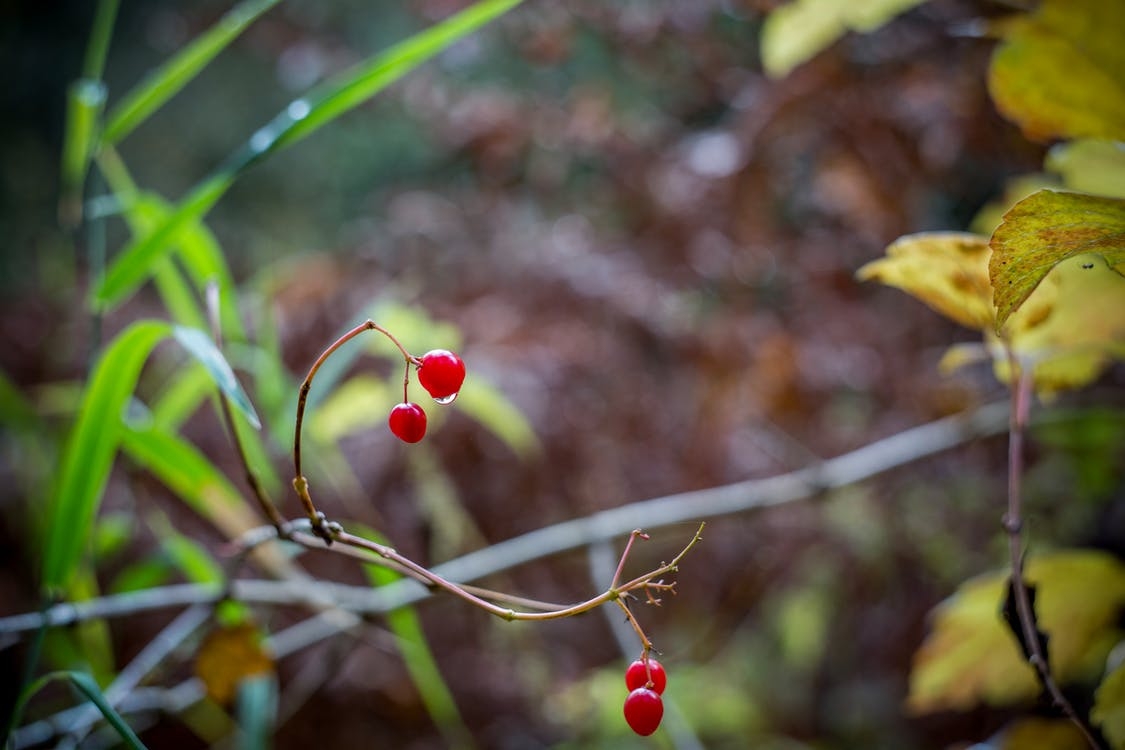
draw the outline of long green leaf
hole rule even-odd
[[[185,86],[256,19],[277,4],[281,0],[246,0],[233,8],[206,32],[197,37],[174,56],[144,79],[115,106],[109,116],[102,139],[105,144],[115,144],[124,138]]]
[[[187,221],[175,235],[172,244],[197,292],[202,296],[208,284],[214,283],[218,285],[220,297],[228,303],[221,306],[220,313],[223,331],[227,336],[241,341],[247,337],[233,300],[236,295],[234,280],[217,239],[201,220]],[[157,194],[137,191],[122,161],[114,155],[110,158],[101,158],[100,163],[123,207],[125,217],[135,238],[144,236],[162,223],[172,211],[172,206]],[[161,282],[159,276],[166,260],[155,264],[158,286]],[[172,310],[172,302],[162,286],[160,290],[167,306]]]
[[[95,80],[101,80],[119,5],[119,0],[99,0],[87,47],[83,65],[83,78]]]
[[[153,426],[169,433],[177,432],[182,424],[187,420],[214,391],[214,385],[209,373],[200,364],[178,368],[168,384],[153,401],[150,405]]]
[[[153,277],[154,284],[172,320],[183,326],[194,329],[203,329],[209,325],[196,297],[173,258],[169,256],[162,259],[156,266]]]
[[[49,594],[59,594],[65,589],[88,544],[94,519],[101,500],[120,437],[122,411],[135,386],[141,369],[153,347],[173,331],[170,325],[160,321],[145,320],[134,323],[112,342],[98,361],[83,395],[83,400],[63,454],[57,481],[46,511],[47,522],[44,542],[43,575],[42,585]]]
[[[482,0],[451,17],[393,46],[384,52],[317,86],[305,97],[292,103],[284,114],[289,123],[279,117],[271,125],[286,125],[270,148],[276,148],[292,144],[365,101],[424,62],[433,57],[457,41],[520,4],[524,0]]]
[[[257,429],[261,427],[261,423],[247,395],[238,381],[230,365],[211,339],[200,330],[175,325],[173,335],[178,342],[204,366],[216,384],[229,398],[231,402],[246,418],[249,423]]]
[[[236,176],[236,172],[220,171],[195,187],[159,224],[153,231],[137,238],[114,260],[94,294],[93,305],[98,310],[108,310],[121,302],[152,274],[154,266],[173,246],[176,235],[184,226],[206,214],[226,191]]]
[[[30,699],[49,683],[60,680],[68,680],[94,705],[127,745],[134,750],[148,750],[145,746],[116,710],[111,705],[93,678],[86,673],[70,671],[48,673],[28,684],[21,693],[13,710],[9,730],[17,725]]]
[[[277,714],[277,683],[273,673],[245,678],[238,687],[237,710],[238,721],[241,732],[239,738],[239,750],[268,750]]]
[[[282,112],[252,135],[250,139],[189,193],[152,232],[133,241],[114,261],[94,294],[93,304],[96,309],[106,310],[120,304],[152,274],[155,263],[169,250],[171,241],[182,227],[204,215],[222,196],[238,176],[253,164],[273,153],[300,140],[365,101],[460,39],[519,4],[524,0],[481,0],[466,9],[315,87],[305,96],[294,101]]]
[[[217,522],[230,515],[231,510],[245,505],[244,500],[228,478],[192,445],[178,436],[156,429],[143,429],[128,426],[122,431],[121,448],[130,458],[156,477],[201,516],[213,522]]]
[[[462,719],[454,697],[442,675],[428,643],[420,621],[414,609],[406,607],[387,613],[386,620],[389,627],[394,634],[408,672],[417,689],[428,712],[443,735],[448,747],[469,748],[474,746],[471,736]],[[369,581],[376,586],[391,584],[400,577],[397,573],[379,565],[365,564],[364,568]],[[378,535],[364,528],[366,537],[383,541]]]
[[[61,180],[60,215],[63,221],[76,227],[81,218],[81,206],[83,187],[96,141],[96,134],[106,96],[106,87],[100,80],[82,79],[75,82],[68,91],[66,116],[61,161]]]

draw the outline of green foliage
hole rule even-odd
[[[122,140],[192,80],[254,21],[277,4],[281,0],[245,0],[228,11],[212,28],[196,37],[169,60],[153,71],[120,101],[109,114],[101,137],[104,145],[112,145]]]
[[[245,170],[269,155],[295,143],[372,97],[455,42],[519,4],[523,0],[480,0],[459,13],[362,62],[346,72],[315,87],[303,97],[295,100],[272,120],[253,134],[245,144],[191,190],[152,230],[136,239],[114,259],[99,287],[95,290],[93,303],[96,309],[109,310],[119,305],[152,275],[183,229],[206,214]]]
[[[91,376],[83,396],[77,419],[63,453],[58,478],[47,507],[44,531],[42,588],[56,596],[65,591],[87,545],[121,435],[121,416],[127,400],[131,395],[143,365],[153,347],[172,332],[170,325],[157,321],[138,321],[118,336],[102,355]]]
[[[278,697],[277,677],[272,674],[249,677],[241,682],[238,689],[237,708],[237,715],[240,732],[238,747],[242,750],[268,750],[272,745],[270,740],[277,719]]]
[[[210,338],[201,331],[176,325],[171,332],[175,338],[206,370],[215,384],[229,399],[234,406],[254,428],[260,428],[261,423],[248,397],[242,388],[229,364]]]
[[[829,46],[849,31],[868,32],[875,30],[900,14],[920,4],[926,0],[868,0],[864,2],[840,2],[836,0],[793,0],[770,12],[763,26],[761,38],[762,60],[764,69],[771,77],[782,77]]]
[[[403,659],[411,679],[419,693],[428,713],[444,737],[449,748],[473,748],[475,744],[462,718],[455,699],[442,675],[426,637],[420,619],[413,608],[405,607],[386,614],[386,623],[395,637],[395,643]],[[388,585],[401,578],[397,573],[380,565],[364,564],[364,571],[369,581],[376,586]],[[368,528],[365,535],[382,543],[386,542]]]
[[[38,678],[24,687],[13,709],[9,725],[9,729],[18,723],[30,699],[49,683],[57,681],[68,681],[93,704],[119,736],[126,746],[135,750],[146,750],[144,745],[130,727],[108,701],[96,682],[90,675],[80,672],[67,671],[49,673]]]

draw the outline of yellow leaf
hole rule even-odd
[[[1088,745],[1084,736],[1072,722],[1066,719],[1050,719],[1035,717],[1028,717],[1016,721],[1005,728],[997,739],[989,743],[988,747],[996,747],[1000,750],[1087,750]]]
[[[1062,260],[1081,254],[1100,253],[1117,272],[1125,272],[1125,201],[1082,194],[1042,190],[1016,203],[1004,216],[1003,221],[993,234],[989,244],[993,251],[989,263],[989,275],[994,288],[998,328],[1023,304],[1051,269]]]
[[[1056,145],[1050,149],[1045,164],[1046,168],[1060,175],[1067,189],[1104,196],[1125,199],[1125,143],[1106,140],[1085,139]]]
[[[885,257],[864,265],[857,273],[859,280],[876,280],[907,292],[940,313],[967,327],[979,330],[990,329],[994,319],[987,268],[990,251],[987,239],[973,234],[953,232],[934,232],[904,236],[887,248]]]
[[[906,708],[915,713],[969,709],[979,704],[1004,705],[1030,700],[1040,691],[1035,677],[1001,615],[1008,575],[1006,571],[971,579],[934,610],[931,632],[915,653]],[[1118,613],[1125,604],[1125,565],[1109,554],[1076,549],[1033,558],[1026,564],[1025,579],[1037,589],[1036,606],[1039,626],[1049,637],[1049,661],[1053,676],[1062,684],[1100,674],[1107,651],[1121,637],[1116,625]]]
[[[222,705],[230,705],[237,694],[239,684],[246,678],[269,674],[274,670],[273,660],[264,648],[261,632],[251,623],[242,623],[230,626],[221,626],[211,631],[201,644],[195,660],[195,673],[204,684],[209,698]]]
[[[1009,318],[1004,330],[1021,363],[1032,367],[1036,390],[1043,396],[1085,385],[1097,378],[1113,359],[1125,359],[1125,277],[1111,268],[1102,255],[1091,253],[1069,257],[1056,265],[1017,311]],[[994,358],[997,377],[1006,382],[1010,379],[1008,362],[1002,355]]]
[[[925,1],[920,0],[795,0],[772,11],[763,25],[761,40],[763,67],[771,77],[781,77],[829,46],[850,30],[865,32],[872,31],[907,10]]]
[[[1121,664],[1111,671],[1104,677],[1094,696],[1094,704],[1090,714],[1091,722],[1100,728],[1104,736],[1115,750],[1125,750],[1125,664]]]
[[[994,54],[989,74],[989,88],[998,109],[1007,117],[1017,123],[1028,137],[1037,140],[1086,137],[1125,140],[1125,25],[1122,21],[1121,0],[1044,0],[1033,13],[1013,18],[1001,26],[1006,30],[1006,38]]]
[[[859,280],[876,280],[905,291],[954,321],[983,332],[985,349],[959,345],[947,352],[940,365],[945,372],[977,360],[982,350],[991,356],[998,379],[1011,382],[1011,366],[1003,341],[1007,341],[1021,366],[1032,368],[1035,387],[1041,397],[1089,384],[1115,359],[1125,359],[1125,221],[1125,202],[1083,195],[1039,191],[1011,209],[989,243],[977,235],[962,233],[923,233],[902,237],[886,249],[886,257],[868,263],[856,272]],[[998,312],[993,305],[993,282],[1006,286],[1003,294],[995,293],[1011,308],[999,336],[995,332]],[[1094,248],[1098,252],[1081,252],[1083,248]],[[1014,302],[1025,289],[1026,297]]]
[[[981,208],[971,222],[969,228],[972,233],[990,236],[1001,223],[1004,215],[1012,206],[1032,194],[1044,188],[1061,188],[1059,178],[1047,174],[1033,173],[1014,177],[1005,183],[1003,194]]]

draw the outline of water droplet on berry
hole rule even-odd
[[[458,396],[459,392],[455,392],[449,395],[439,398],[434,398],[434,401],[438,404],[443,405],[447,405],[453,402]]]

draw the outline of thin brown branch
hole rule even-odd
[[[1059,688],[1051,673],[1048,657],[1043,648],[1030,595],[1024,579],[1022,498],[1023,444],[1029,420],[1031,400],[1034,382],[1032,366],[1025,366],[1009,347],[1008,357],[1013,379],[1009,431],[1008,507],[1002,523],[1008,535],[1011,564],[1011,589],[1023,644],[1043,690],[1050,696],[1054,704],[1078,729],[1092,750],[1105,750],[1105,746],[1097,737],[1087,722],[1076,710]]]

